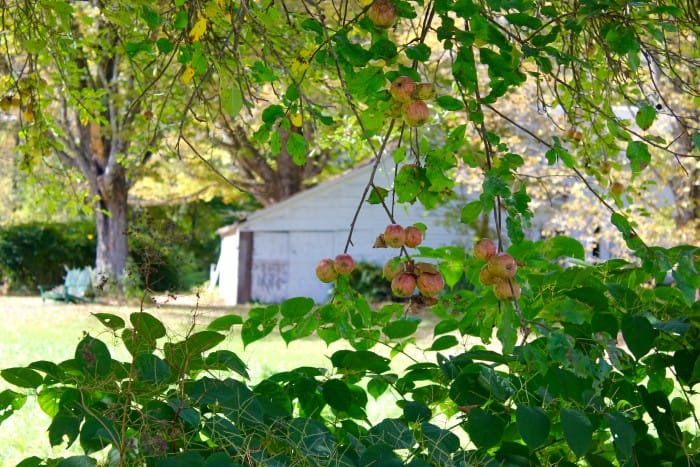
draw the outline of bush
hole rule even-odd
[[[382,267],[372,263],[364,262],[360,262],[356,264],[350,276],[350,285],[368,300],[374,302],[383,302],[397,300],[391,291],[391,283],[383,277]]]
[[[65,224],[37,222],[6,227],[0,230],[0,275],[9,280],[11,291],[35,291],[39,285],[48,286],[62,283],[65,273],[65,267],[74,268],[94,264],[96,245],[94,223],[84,222]]]

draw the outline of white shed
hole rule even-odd
[[[219,292],[227,304],[234,304],[255,301],[274,303],[296,296],[308,296],[320,303],[328,299],[330,286],[319,281],[315,275],[315,268],[320,259],[343,253],[352,220],[371,172],[372,165],[365,165],[321,184],[265,209],[255,212],[243,221],[217,230],[222,239],[220,256],[213,277],[218,276]],[[390,221],[382,206],[369,204],[365,202],[356,221],[349,252],[356,261],[366,261],[381,264],[398,253],[395,249],[373,248],[374,241]],[[445,221],[444,210],[426,211],[419,202],[413,205],[396,206],[394,217],[398,223],[405,226],[420,222],[428,226],[424,245],[433,247],[471,242],[450,228]],[[390,187],[392,178],[380,170],[374,178],[378,186]]]

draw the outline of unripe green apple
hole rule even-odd
[[[434,98],[436,94],[435,86],[429,82],[422,82],[417,84],[416,83],[416,88],[412,95],[413,99],[420,100],[429,100]]]

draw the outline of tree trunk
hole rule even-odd
[[[96,268],[99,275],[114,280],[118,285],[122,283],[128,257],[128,243],[127,238],[128,220],[127,203],[128,187],[125,170],[122,166],[118,165],[110,165],[102,176],[98,178],[99,199],[95,210],[96,216],[97,251],[96,256]]]

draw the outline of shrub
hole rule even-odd
[[[73,268],[94,264],[96,246],[94,224],[86,222],[63,224],[38,222],[7,227],[0,229],[0,274],[9,279],[11,291],[36,291],[39,285],[48,286],[62,283],[66,267]]]

